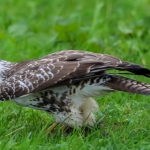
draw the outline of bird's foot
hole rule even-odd
[[[73,128],[70,127],[64,124],[53,123],[48,129],[47,128],[45,132],[48,136],[50,133],[54,133],[56,131],[60,131],[64,133],[68,133],[68,132],[72,131]]]
[[[59,125],[57,123],[53,123],[48,129],[46,129],[45,133],[48,135],[56,130],[56,127]]]

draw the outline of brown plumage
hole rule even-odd
[[[150,70],[139,65],[123,61],[116,57],[104,54],[99,54],[83,51],[70,50],[66,51],[63,51],[48,55],[42,58],[36,60],[26,61],[18,63],[12,63],[4,61],[0,61],[0,101],[11,100],[15,102],[20,105],[42,110],[53,113],[57,122],[63,122],[72,127],[75,123],[78,126],[82,126],[83,122],[92,126],[94,125],[95,119],[94,112],[98,110],[98,104],[90,97],[93,97],[108,93],[108,92],[121,91],[146,95],[150,95],[150,85],[148,85],[117,75],[106,73],[107,70],[111,70],[113,69],[123,71],[128,71],[133,74],[147,76],[145,77],[150,77]]]

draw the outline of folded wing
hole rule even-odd
[[[19,63],[12,68],[9,75],[9,78],[1,84],[0,89],[0,100],[4,100],[13,99],[26,94],[39,91],[48,88],[52,86],[57,86],[61,84],[70,84],[74,81],[78,81],[83,80],[89,78],[93,78],[96,76],[102,75],[105,71],[113,69],[121,70],[125,70],[131,72],[135,74],[142,75],[150,77],[150,70],[146,69],[139,65],[134,64],[127,62],[122,62],[120,59],[113,56],[102,54],[97,54],[89,52],[69,50],[68,51],[64,51],[48,55],[40,59],[22,62]]]

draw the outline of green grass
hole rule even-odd
[[[150,0],[138,0],[134,1],[128,0],[121,1],[121,0],[73,0],[32,0],[28,1],[24,0],[0,0],[0,59],[12,61],[22,61],[22,60],[38,58],[53,52],[66,49],[75,49],[86,50],[101,53],[106,53],[117,56],[127,61],[131,61],[137,63],[150,67]],[[0,103],[0,150],[50,150],[54,149],[65,150],[79,150],[77,149],[88,150],[146,150],[150,150],[150,98],[145,96],[117,92],[97,99],[101,110],[98,115],[102,123],[101,129],[96,128],[92,129],[92,132],[85,136],[81,131],[75,131],[71,134],[67,136],[58,131],[48,137],[45,135],[44,131],[53,120],[52,116],[43,112],[21,107],[11,102]],[[143,77],[132,77],[142,81],[150,83],[150,80]]]

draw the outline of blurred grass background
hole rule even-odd
[[[75,0],[27,0],[0,0],[0,59],[3,59],[11,61],[20,61],[28,59],[33,59],[41,57],[53,52],[68,49],[75,49],[86,50],[99,53],[105,53],[117,56],[127,61],[131,61],[137,63],[150,67],[150,0],[138,0],[134,1],[128,0],[123,1],[119,0],[81,0],[83,1]],[[59,149],[70,149],[74,150],[79,149],[88,149],[92,150],[96,149],[103,150],[107,149],[114,150],[124,150],[133,149],[146,150],[150,149],[150,120],[149,116],[150,110],[149,97],[138,95],[131,95],[124,93],[115,93],[98,99],[101,111],[99,115],[102,119],[105,125],[100,129],[93,129],[91,133],[85,137],[81,131],[77,131],[68,136],[66,136],[58,131],[48,137],[45,135],[44,130],[52,121],[52,117],[47,114],[40,111],[20,107],[10,102],[0,103],[0,149],[13,150],[34,149],[38,150]],[[148,79],[141,77],[142,81],[148,82]],[[102,134],[107,131],[107,135]]]

